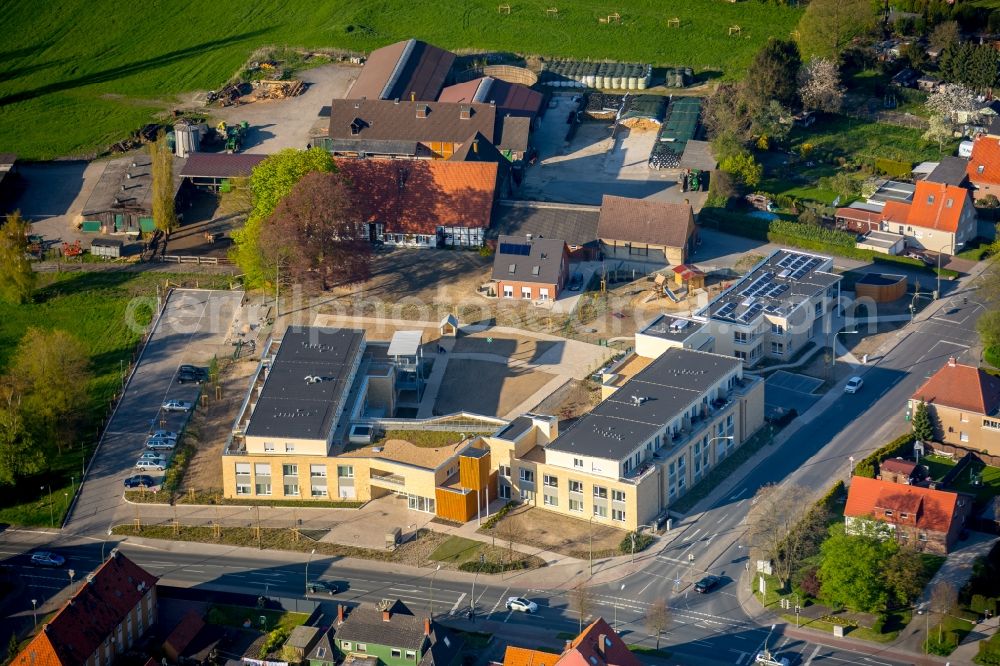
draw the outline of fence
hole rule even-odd
[[[229,260],[212,257],[177,255],[160,255],[156,257],[157,261],[162,262],[184,264],[206,264],[210,265],[231,264]]]

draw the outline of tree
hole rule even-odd
[[[150,145],[152,177],[152,212],[155,225],[161,231],[168,234],[178,226],[178,222],[175,209],[174,192],[173,155],[167,143],[165,134],[161,131],[156,141]]]
[[[844,49],[856,38],[870,31],[876,24],[873,3],[868,0],[812,0],[807,7],[797,27],[799,48],[804,57],[825,57],[836,61]]]
[[[940,580],[931,588],[930,601],[930,609],[933,611],[943,615],[951,613],[958,602],[958,593],[954,585],[945,580]],[[938,642],[940,643],[943,639],[943,618],[939,623],[939,631]]]
[[[964,86],[956,84],[943,84],[926,99],[925,107],[930,114],[940,116],[953,125],[967,122],[967,116],[975,114],[979,107],[974,91]]]
[[[567,596],[569,609],[578,615],[579,621],[579,631],[582,632],[582,626],[585,617],[589,617],[593,610],[595,602],[591,588],[581,585],[569,591]]]
[[[15,395],[11,387],[0,387],[0,486],[13,485],[21,478],[42,471],[45,465],[45,459],[42,451],[35,444],[24,420],[19,399]]]
[[[924,442],[929,442],[934,440],[934,428],[928,408],[924,401],[920,401],[915,408],[912,420],[912,425],[915,438],[919,441]]]
[[[7,663],[12,663],[19,652],[19,646],[20,644],[16,633],[12,633],[7,645]]]
[[[37,442],[46,445],[55,444],[58,450],[62,451],[65,443],[74,440],[77,426],[88,404],[90,376],[86,351],[77,338],[62,330],[45,330],[33,327],[28,329],[19,344],[14,356],[15,361],[10,373],[13,387],[22,397],[23,412]]]
[[[7,216],[6,222],[0,226],[0,299],[13,304],[22,304],[30,301],[36,282],[36,277],[26,253],[27,247],[27,238],[30,232],[30,224],[21,217],[20,210]]]
[[[755,495],[746,519],[747,529],[746,536],[752,558],[770,560],[774,574],[784,587],[793,572],[797,567],[808,543],[821,539],[823,532],[822,520],[817,527],[817,519],[810,519],[814,506],[809,502],[810,492],[802,486],[792,484],[785,486],[769,484],[760,488]]]
[[[798,77],[799,94],[804,108],[809,110],[833,113],[840,111],[844,96],[844,90],[840,83],[840,75],[836,64],[828,58],[812,58],[800,71]]]
[[[954,138],[954,127],[943,115],[931,115],[928,120],[928,130],[921,136],[925,141],[938,144],[940,152],[943,152],[944,143]]]
[[[956,21],[946,21],[937,25],[931,33],[929,37],[929,42],[931,46],[941,52],[950,47],[958,45],[961,40],[961,34],[959,26]]]
[[[300,282],[317,282],[324,291],[338,283],[357,283],[365,280],[370,276],[371,248],[364,224],[356,212],[357,207],[352,200],[353,196],[341,177],[333,174],[311,173],[303,177],[288,195],[278,204],[266,226],[262,229],[260,237],[262,255],[275,262],[285,261],[289,276]]]
[[[241,268],[247,285],[252,287],[267,284],[275,273],[275,264],[267,260],[262,252],[260,241],[261,232],[279,203],[306,174],[314,172],[332,173],[335,169],[331,154],[319,147],[304,151],[293,149],[286,149],[268,157],[254,168],[249,179],[249,186],[253,204],[247,220],[243,228],[233,233],[234,244],[231,257]]]
[[[508,546],[505,560],[508,565],[513,562],[514,544],[523,533],[518,518],[512,515],[508,515],[503,519],[494,527],[497,537],[508,542]]]
[[[720,162],[720,168],[724,171],[728,173],[738,182],[751,190],[757,187],[763,175],[763,167],[756,161],[751,153],[747,151],[742,152],[725,158]]]
[[[822,562],[818,572],[821,583],[821,594],[824,601],[839,606],[867,612],[877,612],[885,609],[889,600],[889,591],[882,573],[886,562],[897,549],[894,541],[869,534],[847,535],[842,524],[837,524],[830,528],[830,537],[821,545]]]
[[[796,81],[801,64],[801,60],[798,47],[794,41],[771,38],[756,54],[748,69],[745,81],[749,104],[756,109],[774,100],[786,107],[792,108],[798,105],[798,95],[796,87]]]
[[[997,84],[1000,61],[1000,54],[989,44],[980,45],[969,42],[950,44],[941,52],[939,67],[942,78],[950,82],[962,84],[980,92],[987,92]]]
[[[921,574],[923,570],[923,561],[919,553],[911,548],[904,547],[889,557],[885,565],[884,575],[886,584],[891,592],[895,603],[900,606],[908,606],[923,590],[924,579]]]
[[[671,614],[668,602],[666,598],[658,598],[652,603],[647,611],[645,622],[646,628],[650,635],[655,636],[656,648],[659,651],[661,635],[669,628],[671,618]]]

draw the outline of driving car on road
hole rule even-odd
[[[513,596],[508,598],[506,605],[507,610],[523,612],[530,614],[537,612],[538,608],[537,604],[535,602],[519,597]]]
[[[313,581],[308,584],[307,588],[308,594],[327,594],[332,596],[340,591],[339,587],[336,582],[330,581]]]
[[[177,381],[179,384],[192,383],[200,384],[205,381],[205,377],[199,373],[189,372],[182,372],[184,371],[178,373],[177,377]]]
[[[176,440],[159,438],[154,437],[148,439],[146,443],[146,447],[152,450],[163,449],[167,450],[175,448],[176,444]]]
[[[850,378],[845,386],[844,391],[846,393],[853,394],[857,392],[863,385],[863,378],[856,376]]]
[[[138,487],[151,488],[156,485],[152,477],[147,475],[134,475],[124,479],[124,488],[136,488]]]
[[[191,410],[193,406],[191,402],[182,400],[173,399],[166,401],[162,404],[162,409],[165,411],[178,411],[187,412]]]
[[[755,659],[754,664],[760,666],[789,666],[790,663],[787,657],[781,657],[774,655],[769,651],[758,652]]]
[[[719,584],[721,579],[718,576],[710,575],[704,577],[695,583],[694,588],[697,593],[706,593],[715,588]]]
[[[65,563],[65,558],[55,553],[47,551],[39,551],[32,554],[31,559],[31,563],[38,566],[57,567],[62,567]]]

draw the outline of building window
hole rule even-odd
[[[558,499],[556,495],[548,494],[543,494],[543,503],[545,506],[558,507]]]
[[[286,464],[282,466],[283,468],[283,476],[287,477],[290,476],[297,477],[298,473],[297,464]]]
[[[504,483],[498,484],[498,493],[500,498],[505,499],[510,499],[511,487]]]
[[[570,498],[569,503],[569,511],[574,512],[583,513],[583,504],[582,500],[579,500]]]
[[[771,333],[778,335],[783,335],[785,332],[785,327],[781,324],[771,323]]]
[[[351,651],[352,649],[352,643],[348,641],[343,641],[341,644],[342,649],[345,651]]]
[[[328,493],[326,465],[310,465],[311,497],[325,497]]]
[[[734,331],[733,336],[734,342],[738,344],[744,344],[749,343],[752,339],[752,335],[748,332],[738,331]]]
[[[534,483],[534,472],[531,470],[520,468],[519,471],[519,476],[520,480],[525,482]]]
[[[593,496],[597,498],[606,499],[608,496],[606,487],[594,485],[593,488]]]
[[[924,542],[928,541],[928,537],[927,537],[926,533],[921,533],[918,537],[920,541]]]
[[[527,287],[521,286],[521,298],[530,300],[532,297],[532,291],[531,287]]]
[[[574,468],[578,468],[582,469],[584,467],[584,463],[583,459],[577,458],[573,458],[573,464]]]
[[[605,518],[607,517],[607,507],[604,505],[595,504],[593,507],[593,515],[598,517]]]
[[[620,509],[612,509],[612,520],[624,522],[625,520],[625,511]]]
[[[338,477],[343,478],[354,478],[354,471],[353,466],[349,465],[338,465]]]
[[[521,489],[520,493],[521,501],[524,502],[533,502],[535,498],[535,493],[533,490],[525,489]]]
[[[885,510],[885,512],[884,512],[886,517],[892,517],[893,515],[893,511],[891,510]]]
[[[416,657],[416,655],[415,651],[411,650],[407,650],[406,653],[406,658],[410,660],[414,660]]]
[[[499,476],[506,478],[510,478],[511,474],[509,465],[499,465]]]
[[[360,652],[367,652],[367,644],[365,643],[357,643],[356,650]]]
[[[612,500],[615,502],[625,502],[625,492],[621,490],[614,490],[614,488],[611,492]]]
[[[326,465],[321,465],[314,464],[310,466],[310,473],[311,477],[316,478],[326,478],[327,474]]]
[[[274,452],[275,450],[275,446],[273,442],[264,442],[264,451],[267,452]]]
[[[554,476],[550,475],[543,475],[543,484],[547,487],[558,488],[558,478]]]
[[[251,495],[251,463],[235,463],[236,481],[236,495]]]
[[[900,518],[903,519],[907,519],[908,517],[908,513],[902,512],[901,511]]]
[[[983,427],[993,429],[1000,430],[1000,421],[989,419],[983,419]]]
[[[285,452],[288,453],[293,453],[295,450],[295,445],[292,443],[285,443]]]
[[[964,413],[960,413],[960,421],[963,423],[968,423],[969,421],[968,415]]]
[[[258,495],[271,495],[271,468],[269,463],[255,463],[254,471],[255,475],[255,493]]]
[[[543,301],[549,300],[549,288],[539,288],[539,299]]]
[[[583,494],[583,484],[581,481],[571,480],[569,482],[569,492]]]
[[[397,658],[397,659],[401,657],[401,650],[396,648],[391,648],[391,657],[393,658]]]
[[[738,359],[743,361],[747,361],[747,356],[746,352],[739,350],[735,350],[734,352],[734,356]]]
[[[777,342],[771,342],[771,353],[773,354],[780,355],[784,354],[784,347],[783,343]]]
[[[503,285],[503,297],[507,299],[513,299],[513,286],[509,285]]]
[[[964,432],[960,432],[960,441],[963,442],[968,442],[969,440],[969,435],[968,433],[963,431]]]
[[[299,487],[297,483],[284,483],[284,496],[299,496]]]

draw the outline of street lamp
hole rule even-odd
[[[430,620],[433,621],[434,617],[434,583],[435,577],[437,573],[441,568],[440,563],[436,568],[431,577],[430,584]]]
[[[849,476],[853,476],[853,474],[855,459],[853,455],[852,455],[847,459],[849,460],[850,468],[850,472]]]
[[[33,598],[31,601],[33,608],[33,613],[34,625],[37,629],[37,602],[38,600]]]
[[[316,551],[314,547],[310,552],[305,568],[305,592],[307,595],[309,590],[308,581],[308,570],[310,562],[312,557]]]
[[[75,570],[70,568],[67,572],[70,580],[70,591],[72,595],[72,593],[73,582],[75,575]]]
[[[833,339],[831,346],[831,368],[835,367],[836,355],[836,348],[837,336],[844,334],[857,334],[858,332],[856,329],[851,331],[840,331],[834,334]]]
[[[596,516],[592,515],[588,521],[589,525],[589,562],[590,576],[593,577],[593,521]]]
[[[475,584],[481,571],[482,567],[485,562],[485,555],[480,552],[480,565],[474,577],[472,585],[472,595],[470,599],[470,604],[469,615],[471,620],[474,621],[475,599]]]
[[[767,659],[771,659],[771,654],[767,646],[770,638],[776,626],[775,624],[771,624],[770,630],[766,639],[764,643],[764,649],[763,651]]]
[[[619,600],[617,598],[614,607],[614,626],[616,633],[618,630],[617,613],[619,604]],[[622,584],[620,588],[620,592],[623,592],[625,588],[625,584]]]

